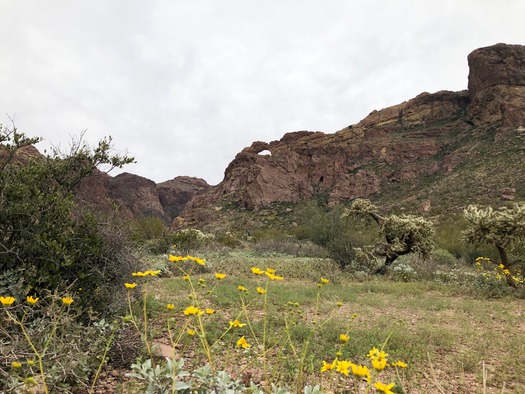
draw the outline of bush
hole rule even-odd
[[[355,269],[363,269],[355,260],[355,248],[371,243],[373,239],[377,239],[377,232],[367,223],[357,218],[350,217],[346,218],[342,218],[344,211],[344,206],[338,206],[331,208],[321,205],[316,201],[311,201],[303,206],[299,211],[299,221],[302,223],[295,233],[299,239],[306,239],[324,248],[330,257],[335,260],[339,264],[341,268],[347,267],[351,267]]]
[[[94,171],[98,165],[108,164],[119,167],[133,160],[128,157],[110,155],[110,139],[103,139],[96,148],[91,149],[82,143],[73,141],[70,152],[66,154],[56,151],[44,157],[28,146],[39,140],[26,137],[15,129],[0,127],[0,184],[0,265],[3,269],[0,279],[0,294],[11,294],[21,300],[27,295],[39,295],[50,289],[73,294],[82,292],[81,302],[83,307],[106,312],[108,303],[113,298],[113,289],[122,272],[129,271],[133,264],[133,257],[120,223],[104,218],[77,206],[74,197],[75,188]]]

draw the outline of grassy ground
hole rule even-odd
[[[303,344],[309,342],[308,354],[304,359],[305,381],[312,384],[321,383],[335,392],[353,391],[357,386],[351,377],[333,382],[334,375],[319,373],[324,361],[331,362],[337,351],[342,351],[342,358],[357,363],[367,363],[366,355],[371,348],[384,346],[392,361],[399,359],[409,364],[397,377],[391,369],[380,376],[386,381],[396,381],[394,393],[525,393],[525,300],[510,296],[495,299],[487,298],[466,288],[429,281],[405,282],[373,278],[359,280],[334,266],[330,260],[315,258],[297,258],[269,254],[263,257],[239,253],[226,255],[207,255],[208,267],[191,275],[202,308],[213,308],[217,313],[203,318],[209,343],[219,342],[211,349],[216,364],[238,378],[259,382],[278,381],[293,387],[299,375],[298,365]],[[167,343],[166,319],[175,316],[177,321],[183,322],[185,318],[181,312],[190,304],[188,283],[178,274],[155,278],[150,287],[153,334],[158,341]],[[264,329],[264,297],[256,293],[256,287],[265,285],[265,277],[254,276],[249,269],[254,266],[262,268],[273,267],[285,280],[269,282],[266,307],[267,325],[266,334],[268,354],[266,367],[260,356]],[[196,365],[207,360],[196,337],[184,335],[176,349],[178,354],[187,358]],[[229,322],[237,318],[248,325],[221,337]],[[249,349],[236,349],[235,343],[242,334],[254,346]],[[349,332],[350,340],[341,347],[338,334]],[[214,272],[226,273],[227,277],[218,283]],[[330,279],[328,284],[318,287],[320,277]],[[166,310],[166,303],[174,303],[175,310]],[[238,285],[246,287],[249,293],[239,292]]]

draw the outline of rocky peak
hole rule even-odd
[[[501,122],[504,127],[516,128],[525,125],[525,114],[523,108],[525,108],[525,46],[519,45],[498,44],[475,50],[468,57],[469,70],[468,87],[470,101],[469,114],[474,124]]]

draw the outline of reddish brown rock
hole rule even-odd
[[[111,198],[118,202],[129,210],[134,217],[147,216],[155,216],[167,221],[168,217],[165,213],[160,201],[155,182],[140,176],[128,173],[122,173],[110,179],[109,184],[109,194]]]
[[[117,207],[120,214],[128,218],[139,218],[147,216],[153,216],[159,218],[168,224],[174,219],[193,196],[206,190],[210,187],[203,179],[181,176],[157,185],[151,180],[133,174],[125,173],[112,177],[101,171],[95,170],[93,174],[84,180],[75,191],[78,201],[103,212],[109,212]]]
[[[469,95],[467,91],[456,92],[446,91],[442,91],[432,94],[425,92],[406,102],[377,111],[374,111],[355,126],[365,128],[382,126],[407,127],[411,128],[420,126],[424,126],[438,120],[458,118],[464,116],[467,105],[468,105]]]
[[[160,203],[166,214],[172,219],[178,216],[186,204],[196,195],[200,194],[210,188],[210,185],[204,180],[199,178],[184,176],[180,176],[156,185]]]
[[[469,74],[468,88],[471,103],[468,110],[470,117],[475,124],[502,122],[504,127],[516,128],[525,125],[525,46],[519,45],[496,44],[492,46],[478,49],[474,51],[468,56]]]

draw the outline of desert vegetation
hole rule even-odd
[[[319,197],[294,208],[293,223],[253,228],[188,228],[171,232],[158,218],[146,217],[125,221],[115,212],[100,214],[75,202],[75,187],[101,164],[120,167],[133,159],[112,154],[109,138],[93,149],[77,140],[66,154],[55,151],[45,156],[28,156],[23,150],[37,141],[11,128],[1,127],[0,141],[3,145],[0,166],[0,393],[210,393],[449,393],[521,393],[525,388],[522,366],[525,362],[523,205],[517,202],[506,207],[469,207],[465,211],[432,219],[405,213],[395,214],[365,199],[331,207]]]

